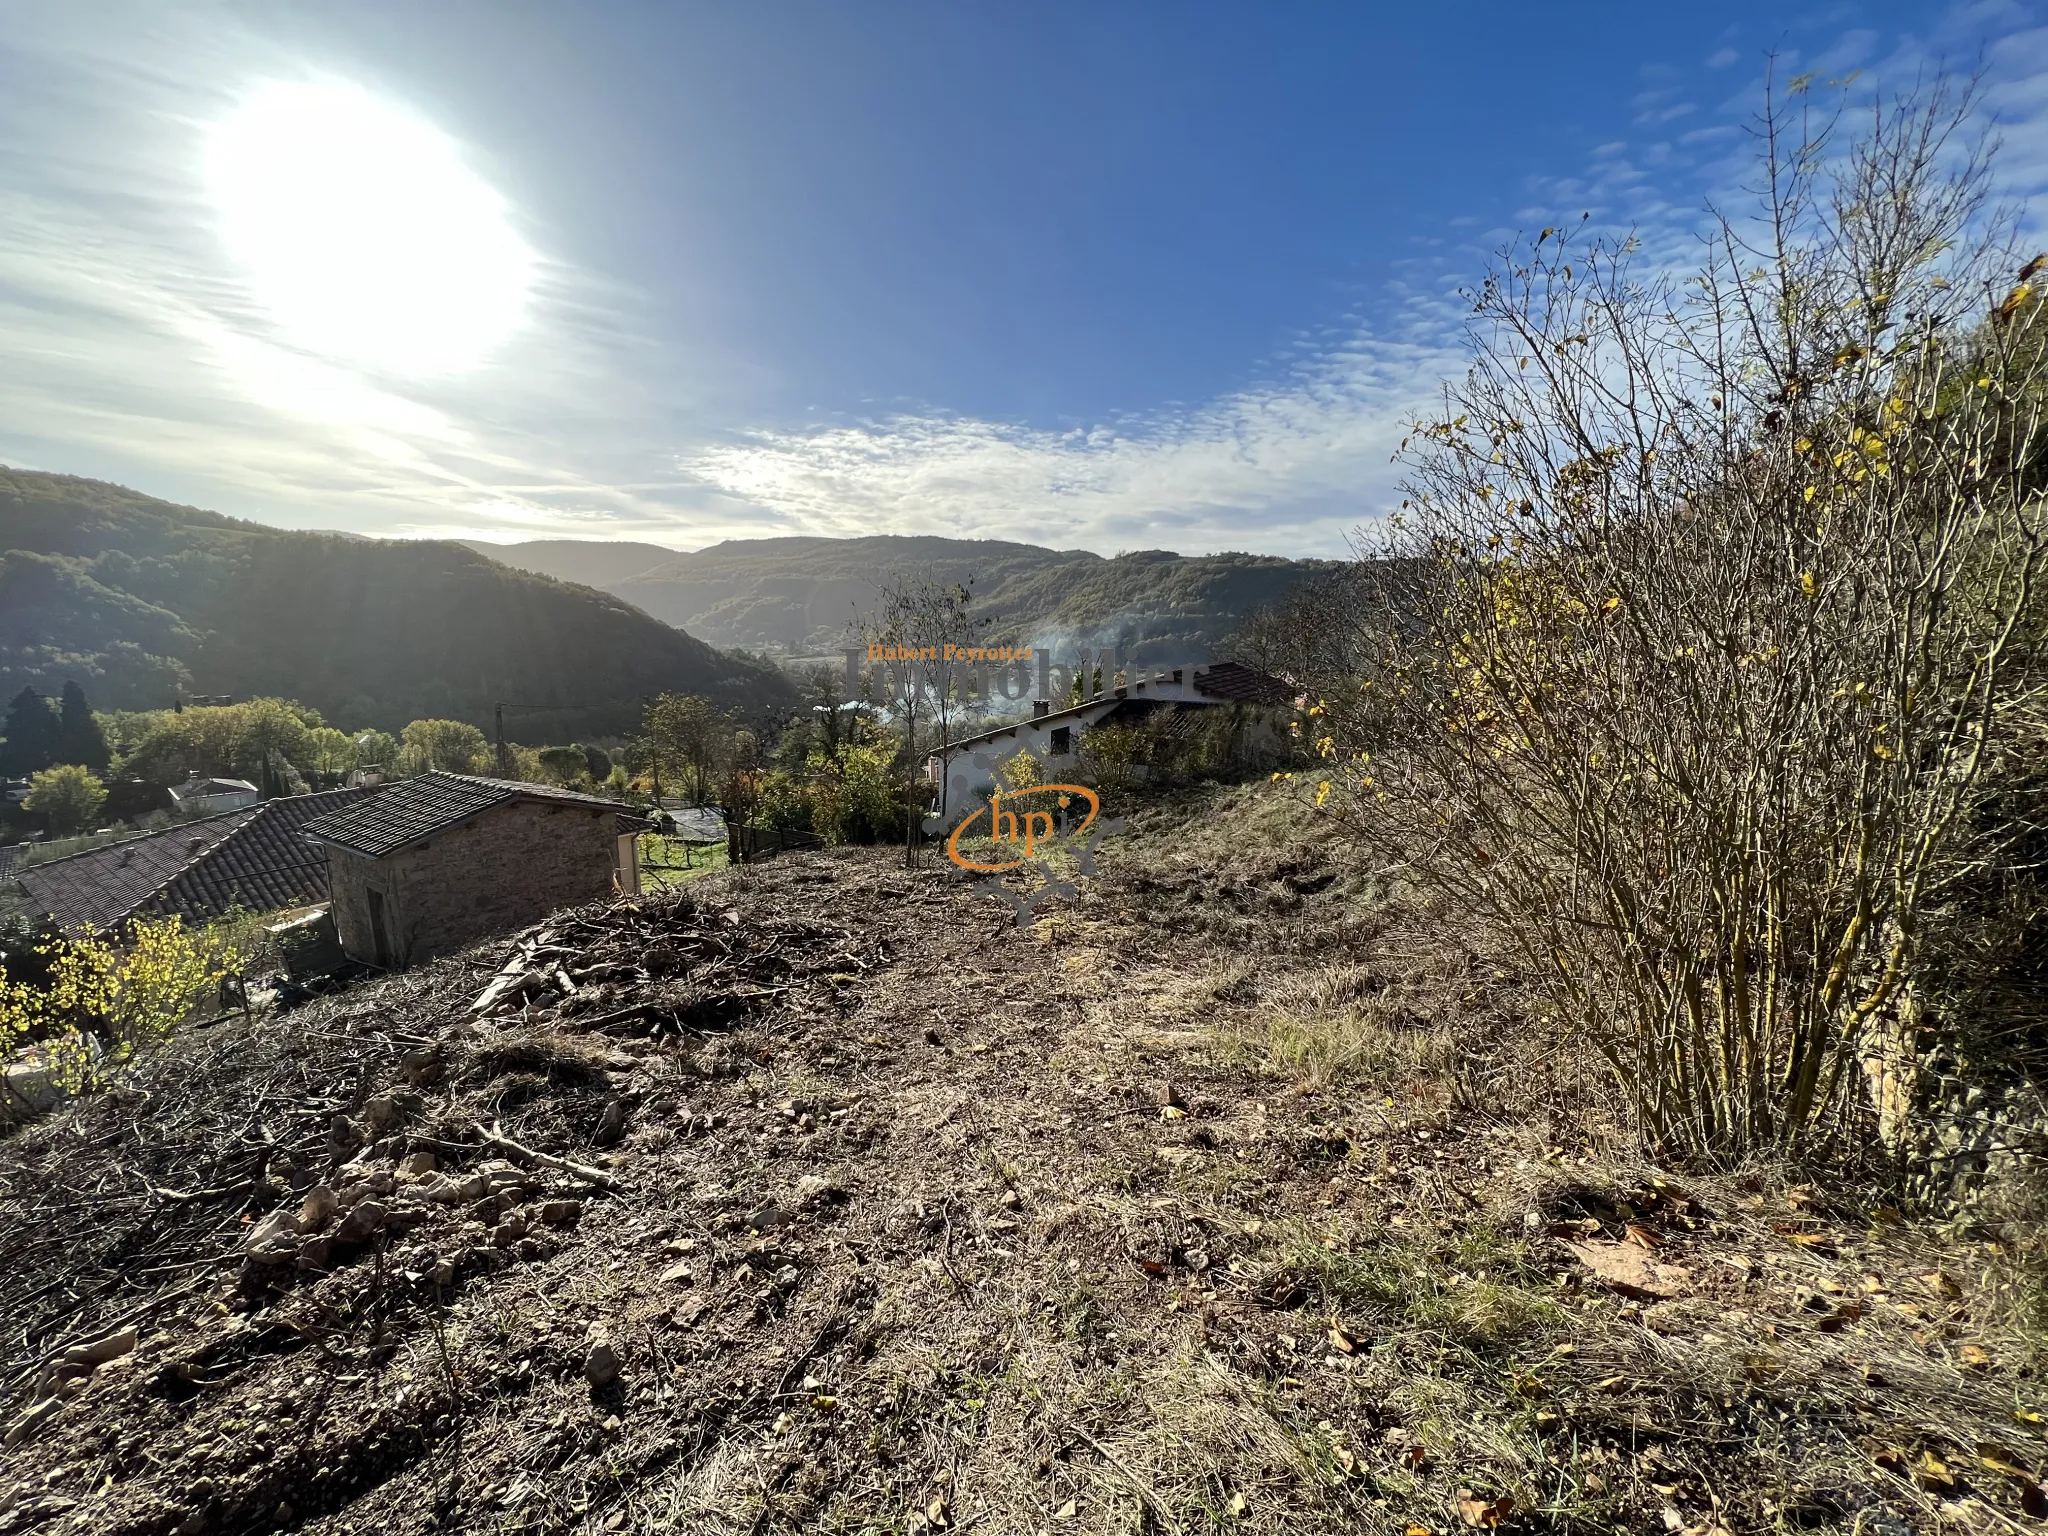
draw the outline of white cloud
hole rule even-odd
[[[769,509],[792,531],[846,535],[881,531],[1003,537],[1105,550],[1163,545],[1189,550],[1235,548],[1303,554],[1339,552],[1353,529],[1397,496],[1398,471],[1387,463],[1406,419],[1429,404],[1440,380],[1461,368],[1458,307],[1444,300],[1458,281],[1474,281],[1488,257],[1519,231],[1498,227],[1419,270],[1395,324],[1377,333],[1369,324],[1319,349],[1278,382],[1238,391],[1194,411],[1064,434],[936,412],[768,431],[681,456],[680,465],[738,501]],[[1709,195],[1740,207],[1752,143],[1740,130],[1761,89],[1761,59],[1756,72],[1710,124],[1665,144],[1598,144],[1581,174],[1540,182],[1537,200],[1515,212],[1524,237],[1545,223],[1573,227],[1590,210],[1593,228],[1641,238],[1645,263],[1686,269],[1699,258],[1693,238]],[[2007,121],[2008,170],[2025,183],[2048,165],[2048,31],[2006,38],[1992,54],[1991,103]],[[1910,41],[1866,75],[1864,82],[1909,83],[1928,58]],[[1669,120],[1695,111],[1671,86],[1655,85],[1633,101],[1644,119]],[[1831,63],[1868,61],[1875,39],[1860,29],[1838,37],[1821,55]],[[1806,64],[1781,60],[1780,79]]]
[[[272,328],[224,260],[197,177],[202,131],[248,82],[294,66],[212,14],[203,28],[167,24],[150,38],[148,67],[87,35],[9,35],[0,49],[41,51],[7,75],[24,86],[0,101],[0,424],[0,460],[124,474],[146,488],[280,523],[447,536],[637,537],[681,545],[776,533],[932,532],[1088,547],[1331,553],[1398,495],[1391,456],[1405,423],[1460,366],[1457,283],[1475,279],[1500,243],[1548,223],[1640,232],[1653,259],[1687,263],[1704,196],[1741,184],[1761,60],[1725,75],[1727,101],[1687,100],[1674,70],[1645,69],[1641,93],[1614,113],[1656,123],[1690,115],[1683,134],[1589,145],[1583,164],[1446,222],[1448,244],[1421,247],[1369,305],[1323,332],[1289,340],[1271,374],[1187,408],[1141,411],[1069,432],[935,408],[857,420],[828,401],[815,420],[730,431],[653,383],[677,371],[635,320],[643,301],[542,256],[530,324],[489,364],[459,379],[401,383],[298,350]],[[2007,174],[2017,192],[2048,188],[2048,33],[2003,23],[1987,54],[1987,102],[2006,125]],[[1874,80],[1906,80],[1931,57],[1968,58],[1984,24],[1958,11],[1882,59],[1870,33],[1846,31],[1779,72],[1860,63]],[[1708,66],[1739,63],[1733,39]]]
[[[772,433],[685,456],[682,466],[739,500],[769,507],[806,532],[844,535],[895,532],[1007,538],[1062,547],[1216,549],[1339,554],[1351,529],[1387,510],[1396,477],[1389,463],[1405,420],[1457,356],[1445,345],[1383,340],[1362,333],[1277,384],[1239,392],[1198,411],[1083,431],[1059,433],[940,414]]]

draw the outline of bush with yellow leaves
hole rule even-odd
[[[1985,833],[1986,778],[2039,680],[2022,645],[2043,560],[2044,338],[2041,305],[2012,287],[2020,264],[1988,199],[1990,164],[1970,96],[1938,84],[1916,100],[1880,100],[1855,143],[1802,142],[1783,101],[1767,104],[1761,208],[1715,220],[1707,267],[1683,283],[1642,267],[1635,247],[1550,229],[1513,251],[1476,294],[1473,368],[1407,442],[1408,496],[1391,540],[1400,597],[1366,619],[1304,611],[1295,680],[1309,690],[1321,775],[1357,829],[1471,917],[1472,939],[1524,978],[1534,1016],[1604,1055],[1644,1142],[1711,1161],[1879,1142],[1907,1161],[1925,1149],[1916,1121],[1930,1050],[1967,1008],[1943,1006],[1929,926],[2001,851]]]
[[[32,1047],[50,1069],[56,1085],[70,1093],[89,1091],[137,1050],[164,1038],[214,992],[222,978],[243,969],[246,924],[230,922],[194,930],[173,916],[133,921],[120,945],[92,932],[77,938],[47,938],[37,948],[46,970],[39,985],[0,972],[0,1058],[12,1058],[21,1048]]]

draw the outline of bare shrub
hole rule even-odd
[[[1523,976],[1543,1020],[1604,1056],[1647,1142],[1713,1160],[1815,1146],[1872,1122],[1894,1151],[1910,1149],[1922,1056],[1946,1023],[1925,984],[1932,917],[2001,855],[1981,802],[2027,682],[2016,642],[2041,564],[2042,310],[1988,193],[1989,144],[1972,136],[1972,96],[1939,84],[1914,100],[1877,103],[1853,144],[1831,143],[1836,127],[1773,100],[1760,118],[1757,205],[1749,218],[1718,217],[1700,271],[1682,284],[1645,265],[1638,249],[1549,230],[1511,250],[1475,296],[1472,368],[1407,445],[1411,493],[1392,544],[1424,591],[1400,623],[1331,619],[1296,677],[1319,691],[1308,730],[1349,819],[1451,901]]]

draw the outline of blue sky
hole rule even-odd
[[[1935,61],[1984,69],[2015,192],[2048,180],[2048,34],[2024,5],[1436,5],[489,4],[62,8],[0,2],[0,462],[92,475],[278,525],[441,536],[642,538],[687,549],[735,535],[938,532],[1083,547],[1331,553],[1393,496],[1400,423],[1458,363],[1458,289],[1513,232],[1576,217],[1645,230],[1679,253],[1706,197],[1731,191],[1765,67],[1899,85]],[[348,93],[421,126],[473,182],[511,265],[478,355],[426,368],[404,344],[499,279],[398,293],[385,345],[369,346],[359,309],[295,328],[250,259],[208,157],[221,125],[275,88]],[[436,206],[387,230],[397,283],[449,261]],[[291,297],[318,310],[324,281],[354,282],[354,254],[317,264]]]

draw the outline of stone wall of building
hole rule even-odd
[[[375,960],[369,897],[373,890],[382,896],[393,964],[413,964],[533,922],[555,910],[611,895],[617,848],[615,813],[608,809],[532,801],[518,801],[491,808],[470,821],[384,859],[370,860],[330,849],[330,892],[338,937],[352,958]]]

